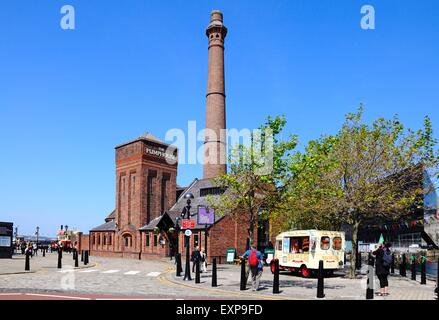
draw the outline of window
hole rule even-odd
[[[290,245],[289,252],[293,254],[299,254],[308,253],[309,251],[309,237],[293,237],[291,238],[290,239]]]
[[[280,241],[277,241],[277,245],[276,249],[280,251],[281,249],[282,251],[282,240],[278,240]]]
[[[146,233],[145,240],[145,246],[148,247],[150,246],[150,237],[149,232],[147,235]]]
[[[92,244],[95,245],[96,243],[95,235],[93,235],[92,238]]]
[[[322,237],[321,238],[321,250],[329,250],[330,248],[330,238],[326,236]]]
[[[103,244],[106,245],[107,243],[107,237],[105,234],[103,237]]]
[[[132,196],[136,195],[135,194],[135,189],[136,177],[134,174],[132,181]]]
[[[158,243],[158,236],[156,235],[154,235],[154,247],[156,247]]]
[[[199,244],[199,236],[198,234],[194,234],[193,241],[194,239],[194,247],[198,246]]]
[[[99,235],[98,233],[98,238],[97,242],[98,240],[98,245],[102,244],[101,243],[100,233]]]
[[[112,236],[110,233],[109,238],[109,243],[107,244],[112,245]]]
[[[224,193],[224,189],[217,187],[213,187],[211,188],[206,188],[200,189],[200,197],[204,197],[208,195],[219,195],[223,193]]]
[[[333,244],[332,248],[335,250],[341,250],[342,248],[342,238],[340,237],[334,237],[333,240]]]
[[[124,241],[125,247],[131,247],[132,245],[132,237],[130,235],[126,235],[125,237],[124,235]]]

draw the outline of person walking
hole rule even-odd
[[[263,271],[263,265],[262,261],[263,257],[260,251],[258,251],[255,245],[253,245],[250,250],[247,250],[242,257],[244,258],[248,258],[248,264],[250,268],[251,277],[252,279],[252,291],[258,291],[259,289],[260,278],[261,278]]]
[[[36,243],[34,243],[33,246],[33,251],[36,257],[37,255],[38,257],[38,247]]]
[[[207,271],[207,256],[205,252],[205,249],[203,248],[200,253],[202,270],[201,272],[206,273]]]
[[[379,280],[380,284],[380,292],[377,294],[380,296],[388,296],[389,294],[388,281],[388,277],[390,273],[390,268],[392,261],[392,254],[390,250],[391,244],[390,242],[386,242],[379,245],[379,246],[372,254],[376,256],[375,267],[377,276]]]
[[[195,250],[192,253],[191,260],[193,263],[192,272],[194,273],[197,262],[201,262],[201,255],[199,246],[196,246]]]

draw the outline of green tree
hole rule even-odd
[[[350,260],[349,277],[355,277],[355,260],[359,226],[369,221],[378,219],[397,220],[412,213],[414,209],[422,206],[423,195],[427,192],[423,183],[424,172],[429,171],[432,176],[437,176],[436,172],[439,156],[434,150],[437,142],[433,137],[432,125],[429,117],[425,118],[423,128],[415,132],[404,127],[396,116],[391,120],[380,118],[374,121],[370,125],[363,123],[363,106],[357,112],[348,114],[344,123],[337,135],[324,137],[310,142],[304,152],[294,154],[290,165],[291,171],[288,195],[284,204],[283,215],[289,223],[306,228],[338,228],[343,222],[352,226],[352,241],[353,249]]]
[[[230,215],[236,218],[244,218],[248,223],[248,235],[252,246],[254,241],[255,228],[259,218],[268,219],[271,212],[280,202],[282,191],[287,189],[282,184],[288,174],[292,151],[297,146],[297,137],[291,134],[284,142],[281,138],[282,132],[286,124],[286,119],[282,115],[274,118],[269,117],[259,129],[251,134],[250,143],[246,144],[242,143],[232,147],[229,156],[228,173],[215,179],[215,185],[226,190],[222,195],[208,197],[209,206],[213,207],[221,215]]]

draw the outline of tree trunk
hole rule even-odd
[[[356,274],[356,260],[357,252],[358,236],[359,222],[355,222],[352,226],[352,251],[350,257],[350,263],[348,275],[349,278],[354,279]]]
[[[252,247],[254,244],[254,221],[253,214],[251,214],[249,223],[249,227],[248,231],[250,247]]]

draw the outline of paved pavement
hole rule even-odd
[[[304,279],[283,271],[280,276],[280,294],[272,295],[273,276],[268,268],[265,268],[261,281],[261,291],[252,292],[249,283],[246,291],[240,291],[240,267],[232,265],[218,265],[218,288],[211,287],[210,265],[206,274],[201,274],[201,284],[194,284],[195,275],[192,273],[192,281],[183,281],[183,277],[176,277],[174,263],[168,260],[156,260],[152,261],[95,257],[90,257],[90,264],[86,269],[81,262],[81,268],[74,268],[74,262],[71,255],[63,254],[63,269],[57,269],[57,253],[34,257],[31,261],[31,273],[24,273],[24,258],[17,256],[10,260],[0,260],[0,300],[11,299],[201,299],[316,299],[317,279]],[[325,300],[364,300],[366,291],[366,269],[364,268],[357,279],[346,279],[341,272],[330,278],[325,278]],[[391,295],[387,297],[375,297],[376,300],[431,300],[435,298],[434,291],[435,281],[428,281],[427,285],[420,285],[419,281],[411,281],[409,277],[393,276],[389,279]],[[378,288],[377,280],[374,287]]]

